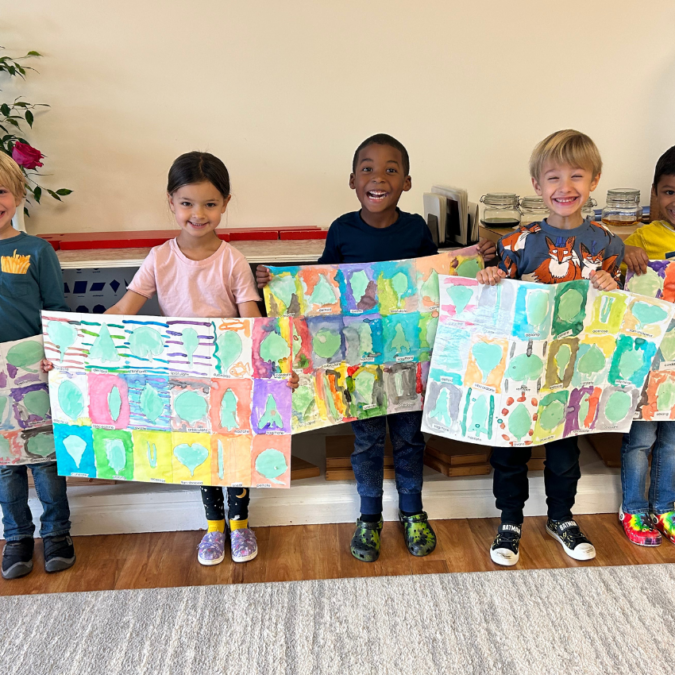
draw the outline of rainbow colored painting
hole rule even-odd
[[[675,420],[675,318],[669,325],[654,358],[649,376],[641,395],[635,418],[636,420],[659,421]],[[675,303],[675,261],[651,261],[645,274],[637,275],[628,272],[626,278],[626,289],[634,293]]]
[[[673,326],[671,322],[675,307],[667,302],[622,291],[598,292],[586,279],[551,285],[505,280],[494,286],[484,286],[474,280],[440,276],[440,319],[429,375],[422,430],[453,439],[494,446],[539,445],[569,436],[599,432],[625,432],[630,428],[654,359]]]
[[[0,344],[0,465],[15,465],[40,463],[54,460],[55,455],[47,380],[47,376],[40,371],[40,362],[44,357],[42,336],[38,336]]]
[[[291,390],[285,382],[291,371],[291,319],[193,319],[162,317],[101,315],[43,312],[44,351],[56,368],[48,375],[57,463],[60,475],[119,480],[198,485],[243,486],[279,488],[290,486]]]
[[[475,246],[419,259],[362,264],[318,265],[270,268],[273,280],[264,290],[268,315],[278,317],[291,317],[293,332],[293,369],[300,375],[300,385],[292,397],[292,429],[294,433],[341,423],[399,412],[421,410],[439,315],[439,275],[458,275],[474,278],[484,264]]]

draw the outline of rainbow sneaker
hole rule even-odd
[[[675,511],[671,511],[661,514],[651,514],[651,519],[654,526],[663,536],[673,543],[675,543]]]
[[[662,541],[661,535],[655,527],[649,515],[645,513],[632,514],[624,512],[620,509],[619,518],[626,535],[631,542],[639,546],[654,547],[659,546]]]

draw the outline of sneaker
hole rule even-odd
[[[422,512],[409,516],[405,516],[399,512],[399,518],[404,528],[404,539],[407,547],[410,553],[415,556],[421,557],[429,555],[436,548],[436,536],[428,521],[426,512]]]
[[[248,528],[244,528],[230,531],[231,549],[231,554],[233,562],[237,563],[246,562],[254,559],[258,553],[258,549],[256,536],[252,529]]]
[[[660,546],[662,539],[660,532],[656,528],[649,515],[645,513],[629,514],[620,510],[619,515],[619,519],[626,535],[631,542],[640,546],[653,547]]]
[[[352,555],[359,560],[366,562],[374,562],[379,558],[381,541],[381,531],[383,527],[383,522],[382,518],[377,522],[364,522],[359,518],[356,522],[356,529],[352,538],[350,547]]]
[[[216,531],[212,532],[207,532],[202,539],[198,547],[198,562],[203,565],[210,566],[219,564],[224,560],[225,540],[226,536],[223,532]]]
[[[663,536],[673,543],[675,543],[675,511],[671,511],[661,514],[651,513],[651,519],[654,526]]]
[[[45,571],[49,573],[59,572],[67,569],[73,566],[76,560],[76,557],[72,538],[68,535],[63,536],[49,537],[43,538],[44,555],[45,565]]]
[[[519,544],[522,532],[521,526],[512,524],[505,524],[503,523],[499,526],[497,535],[494,540],[490,550],[490,557],[494,563],[504,566],[512,566],[518,563],[519,557]]]
[[[23,577],[29,574],[33,568],[33,561],[34,541],[32,537],[30,538],[25,538],[15,541],[7,542],[3,550],[2,565],[2,577],[7,580]]]
[[[581,561],[586,561],[595,558],[596,554],[595,548],[582,532],[576,522],[573,519],[556,521],[548,519],[546,526],[547,532],[561,543],[566,554],[576,560]]]

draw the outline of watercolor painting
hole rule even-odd
[[[0,441],[0,462],[39,461],[40,456],[56,458],[60,475],[144,482],[251,487],[253,478],[253,439],[260,434],[289,439],[286,461],[290,462],[290,436],[293,427],[292,396],[286,381],[291,369],[292,324],[289,318],[216,319],[99,315],[44,312],[43,328],[52,327],[52,337],[45,337],[49,352],[58,362],[49,374],[49,394],[45,401],[47,376],[39,373],[36,367],[43,355],[41,337],[22,356],[14,350],[2,363],[3,387],[0,400],[0,430],[9,437]],[[337,417],[342,421],[348,400],[346,396]],[[341,388],[346,391],[346,370],[341,376]],[[51,430],[50,402],[54,417],[54,434]],[[288,474],[280,483],[288,487]],[[276,448],[282,441],[270,441]]]
[[[7,464],[13,465],[53,461],[55,457],[55,449],[51,425],[52,415],[47,384],[47,376],[40,371],[40,362],[45,355],[42,335],[0,344],[0,465]]]
[[[675,306],[660,298],[648,298],[624,291],[598,292],[585,279],[551,286],[506,280],[493,287],[479,286],[468,279],[439,275],[440,315],[431,359],[423,417],[422,430],[455,439],[496,446],[540,445],[568,436],[608,431],[626,432],[634,419],[675,419]],[[662,292],[666,284],[657,285]]]

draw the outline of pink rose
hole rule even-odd
[[[18,141],[13,145],[12,156],[15,162],[26,169],[34,169],[38,167],[42,167],[43,163],[40,161],[44,156],[40,151],[27,144]]]

